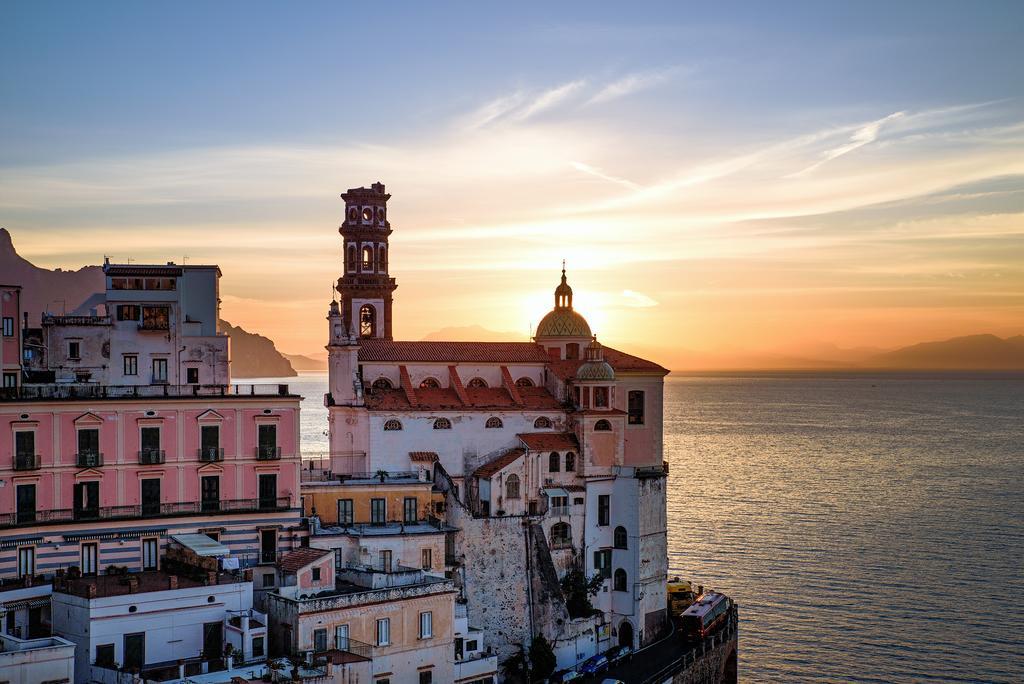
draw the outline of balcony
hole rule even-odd
[[[548,515],[552,517],[567,517],[571,515],[571,510],[570,506],[566,505],[564,506],[551,506],[548,510]]]
[[[142,465],[159,465],[165,463],[165,451],[161,449],[145,449],[138,452],[138,462]]]
[[[91,468],[103,466],[104,460],[102,453],[93,452],[77,453],[76,456],[76,466],[82,468]]]
[[[13,470],[20,471],[26,471],[37,470],[41,468],[41,459],[39,455],[35,454],[17,454],[14,459],[13,464]]]
[[[170,384],[104,385],[78,382],[63,383],[27,383],[18,387],[0,388],[0,401],[37,401],[91,399],[140,399],[207,397],[258,397],[291,396],[288,384],[174,385]]]
[[[257,460],[281,460],[281,446],[275,446],[271,447],[267,446],[259,446],[255,448],[255,455]]]
[[[99,520],[120,520],[201,515],[208,515],[211,511],[209,502],[189,502],[152,504],[151,503],[121,506],[29,511],[25,510],[14,513],[0,513],[0,528],[36,525],[47,525]],[[278,497],[274,499],[252,499],[218,500],[212,511],[221,514],[238,514],[290,510],[290,497]]]
[[[224,460],[224,448],[207,447],[198,449],[198,459],[202,462],[216,462]]]

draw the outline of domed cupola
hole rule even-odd
[[[544,316],[538,325],[535,336],[538,341],[544,338],[591,338],[592,334],[589,325],[583,316],[573,310],[572,303],[573,292],[567,281],[565,269],[563,264],[561,281],[555,290],[555,304],[554,309]]]
[[[614,370],[603,358],[603,352],[602,347],[594,335],[585,352],[587,360],[577,369],[576,378],[579,381],[612,382],[616,379]]]

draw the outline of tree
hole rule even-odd
[[[561,585],[567,609],[571,618],[587,617],[593,614],[595,610],[590,600],[600,589],[604,579],[600,574],[596,574],[588,580],[583,570],[575,566],[562,578]]]
[[[557,662],[554,652],[550,644],[543,635],[538,635],[532,639],[529,651],[529,657],[531,669],[531,682],[541,682],[547,679],[554,672]]]

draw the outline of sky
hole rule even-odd
[[[342,191],[381,180],[391,193],[391,274],[396,277],[395,337],[416,340],[445,328],[475,325],[525,339],[551,304],[564,258],[579,309],[603,342],[677,367],[693,354],[808,353],[825,346],[886,348],[973,333],[1024,334],[1024,4],[1017,2],[781,3],[413,3],[37,3],[0,5],[0,224],[11,231],[20,254],[41,266],[71,268],[111,261],[217,263],[222,267],[222,317],[269,337],[286,353],[322,353],[332,284],[341,273]]]

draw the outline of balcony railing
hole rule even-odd
[[[27,383],[18,387],[0,388],[0,401],[102,399],[169,398],[194,397],[290,396],[288,384],[243,384],[221,385],[169,384],[107,385],[75,382],[77,383]]]
[[[138,451],[138,463],[144,465],[157,465],[165,463],[165,451],[161,449],[146,449]]]
[[[35,454],[19,454],[15,456],[13,463],[13,469],[19,471],[37,470],[41,468],[41,459],[39,455]]]
[[[57,524],[84,521],[203,515],[211,512],[210,502],[188,502],[152,504],[147,503],[123,506],[27,511],[0,514],[0,528],[42,524]],[[288,510],[290,506],[290,497],[278,497],[274,499],[253,499],[219,500],[211,510],[223,514],[232,514]]]
[[[218,448],[208,447],[198,449],[198,457],[200,461],[209,462],[224,461],[224,448]]]
[[[567,506],[551,506],[548,511],[548,515],[554,517],[565,517],[570,516],[571,512],[571,507]]]
[[[82,468],[103,466],[104,461],[102,453],[93,452],[77,453],[76,456],[76,462],[77,466]]]
[[[257,446],[255,450],[256,460],[279,460],[281,457],[281,447],[279,446],[270,447],[264,446]]]

